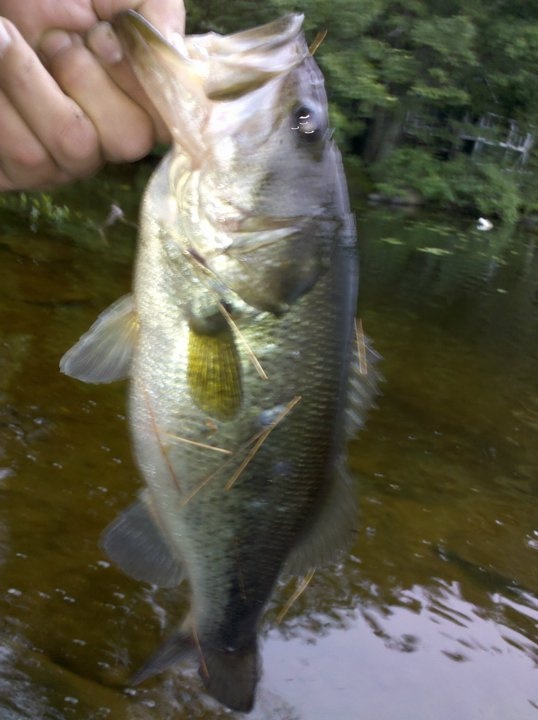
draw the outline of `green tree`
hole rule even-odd
[[[312,40],[318,31],[327,31],[326,38],[315,55],[325,75],[331,103],[332,119],[344,150],[360,154],[365,164],[377,167],[376,177],[383,181],[383,172],[390,172],[391,155],[401,148],[397,165],[407,170],[414,167],[420,175],[413,184],[412,172],[404,173],[409,183],[429,198],[462,198],[457,189],[458,168],[465,174],[469,163],[461,161],[449,168],[445,162],[459,160],[463,122],[474,123],[487,112],[517,120],[521,128],[532,125],[538,112],[538,5],[524,0],[298,0],[268,0],[261,5],[245,0],[224,4],[215,0],[194,0],[188,8],[192,32],[211,29],[227,32],[254,25],[293,10],[304,12],[307,37]],[[519,178],[501,179],[494,166],[498,161],[491,158],[492,168],[474,172],[483,190],[489,179],[497,189],[509,184],[510,209],[513,205]],[[429,176],[432,183],[429,193],[424,193],[424,178]],[[420,153],[410,162],[409,147]],[[462,186],[467,186],[466,178],[462,176]],[[450,187],[442,187],[445,178]]]

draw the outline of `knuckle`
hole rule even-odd
[[[2,163],[2,167],[5,175],[15,187],[26,188],[34,188],[39,187],[55,178],[60,171],[46,150],[37,143],[28,143],[15,146],[12,151],[4,156]]]
[[[58,52],[52,59],[49,64],[50,71],[56,81],[64,91],[71,95],[73,90],[80,86],[85,80],[88,71],[87,52],[83,47],[71,46],[65,50]]]
[[[63,123],[59,123],[59,130],[56,137],[56,147],[53,154],[57,159],[59,165],[76,175],[88,173],[97,168],[100,164],[99,139],[97,132],[92,123],[81,110],[77,109],[69,113],[68,117],[63,119]]]
[[[9,158],[11,164],[20,168],[21,172],[25,174],[30,174],[34,172],[41,172],[44,168],[49,169],[52,165],[51,159],[44,147],[37,143],[17,143],[10,149]]]
[[[141,111],[136,119],[132,121],[125,119],[119,128],[124,132],[119,132],[104,142],[105,156],[107,160],[114,162],[131,162],[140,159],[149,153],[152,148],[155,141],[155,132],[150,118]],[[128,128],[127,132],[124,128]]]

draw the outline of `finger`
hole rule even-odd
[[[56,164],[46,150],[10,103],[7,97],[0,90],[0,104],[2,108],[0,115],[0,191],[22,189],[38,188],[67,181],[68,177]]]
[[[24,40],[16,28],[9,21],[0,18],[0,33],[4,33],[8,39],[7,45],[0,59],[0,88],[36,137],[47,150],[59,167],[73,177],[89,174],[98,168],[102,162],[100,152],[98,135],[90,120],[71,98],[67,97],[43,66],[34,52]]]
[[[35,48],[44,30],[54,27],[60,27],[66,30],[76,32],[83,32],[98,20],[92,6],[91,1],[85,2],[76,1],[66,2],[60,2],[56,0],[41,0],[30,2],[18,0],[0,0],[0,15],[7,17],[15,24],[29,45]]]
[[[90,50],[84,46],[79,36],[70,36],[62,31],[51,31],[45,39],[41,49],[48,58],[48,66],[53,76],[63,90],[81,107],[91,120],[97,131],[104,156],[107,160],[119,162],[138,159],[150,151],[155,141],[155,135],[151,117],[122,91],[109,76]],[[59,50],[50,56],[49,47],[55,45],[60,46]]]
[[[170,142],[170,133],[158,112],[137,79],[129,62],[123,53],[123,48],[110,23],[106,22],[99,22],[86,35],[86,44],[97,58],[115,84],[139,106],[145,109],[151,117],[154,126],[156,138],[161,142]]]
[[[120,12],[130,9],[135,9],[143,15],[166,36],[175,33],[184,34],[185,26],[185,10],[183,4],[180,0],[93,0],[93,6],[100,19],[110,21]]]

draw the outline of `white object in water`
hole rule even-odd
[[[493,227],[493,223],[489,220],[486,218],[480,217],[477,222],[476,228],[481,231],[488,231],[492,229]]]

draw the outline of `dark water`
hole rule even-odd
[[[382,396],[365,429],[350,448],[352,468],[360,477],[360,532],[351,556],[339,566],[320,571],[279,625],[276,616],[296,588],[293,582],[281,587],[270,610],[263,643],[264,672],[255,720],[479,720],[538,720],[538,235],[496,229],[484,234],[454,218],[442,217],[433,222],[371,210],[361,213],[361,319],[384,359]],[[0,714],[1,720],[169,720],[235,717],[204,697],[192,666],[162,676],[135,690],[126,688],[127,679],[187,608],[187,591],[155,591],[128,578],[109,565],[97,546],[101,530],[135,495],[139,482],[131,460],[124,415],[124,386],[88,387],[58,374],[58,360],[103,308],[129,289],[134,229],[124,222],[100,231],[111,201],[119,202],[133,221],[142,172],[136,180],[105,177],[55,196],[53,206],[3,208],[0,217]]]

